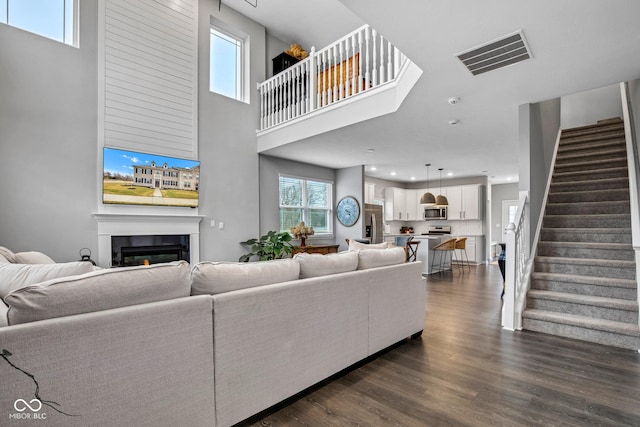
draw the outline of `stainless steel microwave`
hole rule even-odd
[[[426,207],[424,211],[424,220],[447,220],[447,207]]]

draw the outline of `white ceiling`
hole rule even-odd
[[[225,4],[265,26],[268,32],[287,43],[300,43],[305,49],[323,47],[366,22],[398,47],[425,72],[398,112],[288,145],[271,154],[334,168],[365,164],[367,175],[385,179],[409,182],[412,176],[419,181],[426,180],[425,163],[431,163],[430,179],[436,178],[440,167],[455,177],[488,175],[491,182],[517,181],[518,172],[518,105],[543,101],[640,77],[640,0],[482,0],[433,1],[421,0],[382,1],[378,0],[249,0],[259,5],[255,9],[244,0],[222,0]],[[456,58],[455,54],[522,29],[533,55],[531,60],[473,77]],[[453,96],[462,98],[456,106],[446,101]],[[448,124],[452,118],[461,122],[456,127]],[[372,164],[378,168],[375,172],[369,171]]]

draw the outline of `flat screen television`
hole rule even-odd
[[[199,198],[199,181],[200,161],[190,160],[105,147],[103,154],[103,204],[138,205],[169,206],[189,207],[194,208],[198,206]]]

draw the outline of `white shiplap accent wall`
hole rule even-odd
[[[129,150],[193,159],[198,157],[197,136],[197,0],[103,0],[101,35],[102,46],[99,50],[100,83],[103,91],[99,96],[104,108],[101,120],[101,145]]]

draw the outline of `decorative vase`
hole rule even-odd
[[[304,247],[306,246],[306,238],[304,237],[299,238],[301,239],[301,246]]]

